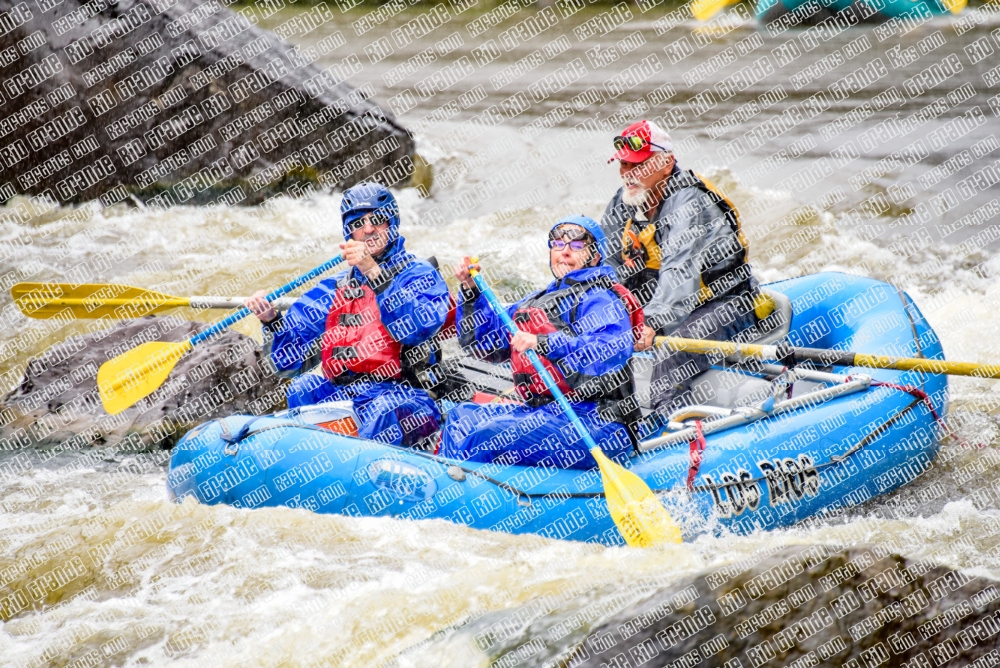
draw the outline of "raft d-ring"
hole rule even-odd
[[[246,421],[235,434],[229,434],[223,421],[224,432],[220,437],[226,444],[223,450],[223,454],[229,456],[233,456],[237,454],[239,450],[239,445],[241,441],[249,436],[253,423],[257,421],[260,417],[256,417]]]
[[[518,489],[517,496],[517,505],[524,507],[528,507],[532,506],[532,502],[530,496],[526,493]]]
[[[234,440],[224,418],[217,418],[221,428],[220,439],[226,444],[223,449],[223,454],[227,456],[235,456],[238,452],[238,441]]]

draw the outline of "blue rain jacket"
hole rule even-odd
[[[463,403],[452,409],[444,426],[439,451],[442,456],[473,461],[533,465],[547,460],[565,468],[590,468],[596,465],[585,444],[555,402],[537,408],[513,403],[482,405]],[[546,358],[562,367],[568,380],[571,374],[583,379],[623,370],[633,351],[633,337],[629,315],[620,298],[611,290],[596,285],[582,295],[574,317],[570,317],[574,300],[567,300],[561,317],[577,336],[557,332],[549,334]],[[493,362],[509,361],[511,336],[482,294],[462,304],[457,325],[462,346],[473,354]],[[602,450],[611,457],[627,456],[633,446],[626,428],[621,423],[605,421],[598,415],[596,401],[573,402],[572,406]],[[525,298],[507,309],[511,317],[529,299],[567,287],[567,279],[581,283],[603,275],[617,281],[614,269],[603,263],[599,266],[580,269],[552,282],[545,290]]]
[[[440,410],[426,391],[401,383],[389,381],[377,382],[358,381],[347,385],[336,385],[322,375],[304,374],[292,381],[287,391],[288,408],[292,408],[332,401],[351,401],[359,421],[359,437],[390,444],[407,446],[414,445],[439,429],[441,418]]]
[[[478,404],[461,402],[450,411],[442,432],[439,454],[450,458],[469,461],[528,466],[542,464],[554,465],[562,468],[583,469],[596,467],[596,463],[586,444],[556,402],[535,408],[519,403]],[[620,423],[607,421],[598,416],[594,402],[573,402],[573,408],[596,443],[607,456],[620,462],[628,457],[632,449],[632,442],[626,428]]]
[[[403,248],[403,237],[397,237],[387,250],[377,259],[383,271],[401,269],[392,279],[377,285],[369,282],[362,272],[353,267],[349,270],[352,278],[371,287],[376,294],[381,320],[394,339],[407,346],[418,345],[432,338],[443,327],[449,308],[448,288],[438,271],[427,261],[417,259]],[[338,281],[349,273],[341,272],[333,277],[321,281],[299,298],[283,316],[265,325],[265,350],[282,376],[292,377],[319,364],[321,339],[326,327],[326,319],[334,300]]]
[[[282,377],[295,377],[320,364],[322,336],[326,326],[326,319],[334,301],[338,281],[350,273],[352,278],[371,287],[375,294],[382,323],[395,339],[406,346],[415,346],[430,340],[443,327],[449,308],[449,292],[441,275],[429,262],[417,259],[405,250],[403,238],[397,234],[398,218],[394,217],[391,229],[396,238],[377,259],[383,271],[399,271],[390,280],[371,284],[360,270],[353,267],[319,283],[308,291],[282,316],[264,326],[264,349]],[[440,413],[434,401],[424,390],[393,381],[365,382],[348,385],[332,382],[323,376],[305,373],[288,387],[289,408],[327,401],[351,400],[359,419],[359,436],[398,445],[411,445],[439,429]],[[343,378],[348,381],[354,374],[348,371]]]
[[[633,351],[633,338],[629,315],[620,298],[611,290],[596,285],[581,296],[575,319],[571,321],[572,300],[566,300],[566,309],[559,317],[570,326],[576,336],[555,332],[548,335],[548,350],[544,356],[570,372],[564,375],[579,374],[585,377],[593,377],[624,369]],[[457,324],[460,342],[464,348],[478,357],[496,363],[510,360],[510,336],[502,321],[493,312],[485,296],[479,294],[473,302],[466,301],[461,305]],[[527,300],[568,287],[567,281],[583,282],[602,276],[617,282],[615,270],[606,263],[595,267],[587,267],[569,273],[564,278],[555,280],[542,291],[519,301],[506,309],[511,317]]]

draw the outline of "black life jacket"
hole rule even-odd
[[[662,252],[656,240],[656,219],[663,205],[670,197],[684,188],[693,187],[706,194],[723,213],[739,245],[723,261],[714,261],[708,266],[698,266],[700,281],[699,304],[730,294],[753,293],[753,288],[749,271],[742,272],[745,277],[730,280],[731,286],[721,282],[727,277],[740,276],[740,272],[733,271],[747,262],[749,244],[742,231],[740,217],[734,204],[709,181],[693,171],[679,169],[670,176],[658,209],[652,220],[638,223],[630,217],[626,219],[621,237],[623,266],[619,274],[622,281],[639,299],[643,306],[648,304],[658,284],[662,258]],[[718,294],[713,291],[713,283]]]

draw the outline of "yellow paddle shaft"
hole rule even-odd
[[[19,299],[19,306],[26,310],[30,310],[32,306],[60,307],[80,307],[89,308],[125,306],[164,309],[189,306],[198,309],[235,309],[244,307],[245,297],[208,297],[180,297],[158,298],[126,297],[105,299],[90,297],[50,297],[33,302],[29,299]],[[270,303],[276,310],[287,310],[294,300],[290,299],[277,299]]]
[[[885,356],[828,349],[820,349],[783,346],[770,346],[720,341],[699,340],[665,336],[654,338],[654,345],[676,351],[697,354],[713,354],[767,360],[782,360],[790,358],[796,362],[811,361],[827,366],[854,366],[879,369],[885,369],[1000,379],[1000,365]]]
[[[55,306],[82,307],[95,309],[101,306],[124,306],[168,308],[186,306],[190,305],[191,300],[186,298],[175,298],[164,300],[157,299],[123,298],[100,299],[100,298],[52,297],[37,301],[47,306]],[[22,300],[27,302],[26,308],[30,308],[31,300]]]
[[[14,302],[25,316],[37,319],[63,318],[84,319],[111,317],[115,319],[125,319],[165,312],[178,307],[190,307],[196,309],[217,309],[226,310],[242,308],[246,297],[199,296],[187,297],[174,296],[131,286],[114,284],[98,284],[18,283],[11,290]],[[279,298],[270,302],[275,309],[283,311],[289,309],[294,300],[290,298]]]

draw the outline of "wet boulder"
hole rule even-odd
[[[0,450],[38,448],[52,455],[65,451],[115,445],[119,450],[138,451],[171,447],[189,429],[206,420],[235,413],[268,413],[283,407],[285,382],[276,376],[255,340],[230,330],[198,346],[181,358],[160,389],[119,415],[110,415],[101,407],[96,378],[101,363],[148,341],[184,341],[208,326],[171,317],[146,316],[111,329],[71,338],[29,361],[21,384],[0,401]]]
[[[575,666],[684,666],[709,665],[735,667],[839,665],[866,668],[883,665],[933,666],[1000,665],[1000,583],[892,554],[878,546],[839,549],[819,545],[782,549],[764,558],[746,560],[676,583],[621,611],[589,634],[567,665]]]
[[[337,30],[305,53],[257,24],[285,5],[281,0],[259,2],[231,10],[223,0],[39,0],[31,3],[13,0],[0,7],[0,103],[6,111],[0,122],[0,159],[5,169],[0,184],[0,201],[17,194],[46,195],[63,203],[98,199],[106,205],[134,197],[161,206],[219,201],[230,204],[260,202],[278,191],[299,194],[311,188],[343,187],[368,179],[394,186],[410,179],[414,146],[411,134],[386,111],[369,100],[375,90],[368,84],[355,88],[343,81],[362,71],[358,56],[344,50],[344,36]],[[275,28],[288,39],[335,18],[324,2]],[[320,56],[335,62],[324,70],[313,63]]]

